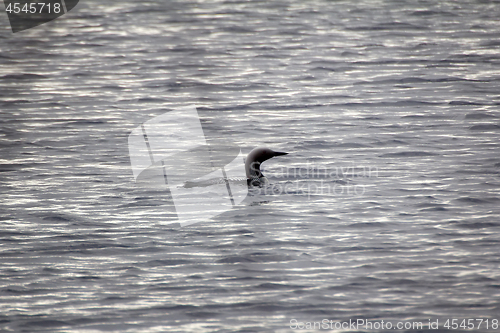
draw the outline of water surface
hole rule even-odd
[[[499,317],[500,173],[500,49],[500,7],[497,2],[323,1],[284,1],[256,2],[236,1],[102,2],[87,0],[59,20],[13,35],[3,22],[0,59],[0,169],[1,237],[0,320],[4,332],[201,332],[290,332],[290,321],[346,320],[359,318],[397,322]],[[252,190],[244,204],[203,223],[180,228],[169,193],[135,185],[126,146],[128,133],[145,121],[179,107],[194,104],[213,137],[237,144],[245,154],[257,145],[291,153],[264,163],[265,173],[273,184],[290,187],[286,194]]]

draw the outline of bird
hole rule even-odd
[[[257,147],[252,150],[247,156],[245,162],[245,166],[247,181],[248,186],[261,186],[264,184],[269,183],[267,179],[262,173],[260,169],[260,165],[265,161],[276,156],[286,155],[289,153],[283,152],[277,152],[265,147]]]

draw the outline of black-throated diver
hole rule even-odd
[[[256,186],[260,186],[268,182],[266,177],[262,173],[260,169],[261,163],[273,157],[278,156],[286,155],[289,153],[281,152],[277,152],[270,149],[262,147],[259,147],[252,150],[248,155],[245,162],[245,167],[248,185]]]

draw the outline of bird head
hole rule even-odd
[[[263,176],[260,170],[260,164],[265,161],[276,156],[287,155],[289,153],[281,152],[277,152],[270,149],[262,147],[259,147],[252,150],[248,155],[245,162],[245,166],[247,178],[258,178]]]

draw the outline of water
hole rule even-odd
[[[1,232],[0,324],[4,332],[272,332],[291,332],[290,321],[351,320],[420,321],[439,320],[441,328],[447,318],[500,320],[500,276],[498,250],[500,243],[500,111],[499,2],[489,1],[394,2],[292,1],[253,2],[237,1],[102,2],[87,0],[59,20],[13,35],[4,20],[1,36],[0,72]],[[168,193],[135,185],[128,156],[127,137],[131,130],[149,119],[181,106],[194,105],[215,138],[236,144],[246,153],[257,145],[291,153],[264,163],[265,173],[272,184],[288,188],[287,194],[253,190],[243,205],[202,223],[180,228]]]

